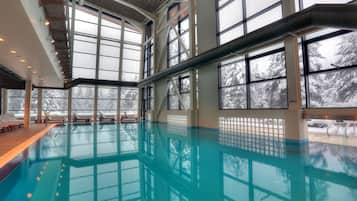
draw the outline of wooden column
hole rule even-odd
[[[25,86],[25,95],[24,112],[24,126],[25,128],[29,128],[30,127],[30,123],[31,115],[30,117],[31,106],[31,102],[32,86],[32,82],[31,80],[27,80]]]

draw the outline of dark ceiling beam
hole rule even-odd
[[[56,21],[60,21],[61,22],[66,20],[66,17],[64,16],[56,17],[58,16],[48,16],[47,19],[48,20],[52,22]]]
[[[296,13],[272,23],[246,35],[221,46],[214,48],[174,66],[164,70],[154,75],[139,82],[139,87],[170,76],[195,68],[200,68],[204,64],[218,62],[223,58],[229,56],[233,56],[239,53],[246,52],[255,48],[274,43],[282,40],[290,34],[300,35],[310,31],[325,27],[357,30],[357,5],[325,4],[318,4],[300,12]]]
[[[96,85],[107,86],[126,87],[137,87],[138,83],[136,82],[118,81],[103,80],[95,79],[91,79],[77,78],[79,79],[72,80],[66,83],[65,83],[63,88],[53,87],[46,87],[34,86],[37,88],[57,89],[61,89],[66,90],[64,89],[69,89],[78,85]]]
[[[62,5],[64,4],[64,0],[40,0],[40,4],[41,6],[44,5]]]

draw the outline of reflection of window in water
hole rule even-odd
[[[188,180],[191,180],[191,171],[192,163],[191,165],[192,157],[192,152],[191,147],[187,144],[189,143],[185,142],[175,139],[169,139],[169,163],[170,167],[174,169],[174,172]]]
[[[92,126],[73,126],[72,129],[70,137],[71,138],[70,157],[73,159],[92,158],[94,153],[94,127]]]
[[[249,162],[249,159],[242,158],[224,153],[222,154],[223,161],[222,173],[223,187],[223,193],[225,200],[253,200],[248,191],[253,191],[254,200],[289,200],[291,196],[290,181],[289,176],[285,170],[274,166],[254,161]]]
[[[140,199],[141,195],[140,186],[139,161],[137,160],[129,160],[131,161],[127,161],[121,162],[121,184],[122,196],[122,200],[133,200]]]
[[[147,200],[155,200],[154,197],[155,193],[154,172],[149,169],[146,165],[143,165],[144,169],[144,175],[143,179],[144,184],[143,195],[146,201]]]
[[[289,176],[285,170],[280,168],[259,162],[253,161],[252,166],[252,173],[253,181],[252,181],[254,189],[254,196],[257,200],[261,200],[268,197],[271,197],[271,199],[284,200],[291,200],[291,187],[290,189],[291,184]],[[272,182],[266,182],[268,181],[274,181]]]
[[[107,164],[99,165],[97,167],[97,185],[96,187],[98,199],[96,200],[105,200],[116,199],[119,197],[118,178],[118,163],[109,163],[111,164]]]
[[[175,189],[171,187],[170,188],[170,195],[169,193],[170,199],[168,200],[173,201],[188,201],[189,199],[180,192]]]
[[[121,125],[120,126],[120,153],[130,153],[137,152],[138,150],[138,124],[123,124]]]
[[[44,136],[40,141],[40,158],[43,159],[62,157],[66,156],[67,146],[67,140],[68,134],[67,136],[64,128],[53,128],[49,133],[49,134]]]
[[[79,168],[71,167],[70,169],[69,194],[69,200],[93,200],[94,196],[93,186],[94,182],[94,170],[93,166],[88,166],[90,167],[85,167]]]
[[[117,139],[117,126],[114,124],[110,124],[112,125],[99,125],[98,129],[97,140],[97,156],[102,156],[115,155],[117,152]]]
[[[249,200],[249,196],[248,165],[248,161],[249,160],[238,157],[226,154],[223,154],[223,189],[224,199],[227,200]]]
[[[155,136],[151,131],[147,130],[145,130],[143,137],[143,148],[144,152],[147,156],[152,157],[154,156],[154,148]]]
[[[97,196],[97,200],[139,200],[141,197],[140,183],[139,164],[139,160],[128,160],[130,161],[117,162],[98,165],[96,167],[92,166],[80,168],[70,167],[69,196],[69,200],[94,200],[95,192]]]

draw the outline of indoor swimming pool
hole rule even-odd
[[[288,145],[280,138],[271,138],[260,135],[246,135],[213,129],[184,127],[158,123],[140,123],[138,124],[109,124],[71,125],[55,128],[23,154],[27,159],[21,162],[0,184],[0,200],[7,201],[29,200],[44,201],[61,200],[86,201],[147,200],[157,201],[178,200],[213,201],[218,200],[269,201],[267,200],[352,201],[357,200],[357,148],[317,143],[309,143],[303,146]]]

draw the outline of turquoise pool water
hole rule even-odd
[[[310,143],[304,146],[287,146],[282,140],[276,139],[269,140],[259,136],[238,134],[209,129],[180,127],[166,124],[142,123],[119,125],[115,124],[59,127],[54,129],[28,151],[28,159],[24,161],[8,176],[0,184],[0,200],[11,201],[31,200],[46,201],[64,200],[79,201],[152,200],[156,201],[177,200],[213,201],[218,200],[257,200],[264,201],[273,200],[322,201],[329,200],[334,201],[357,200],[357,148],[315,143]]]

